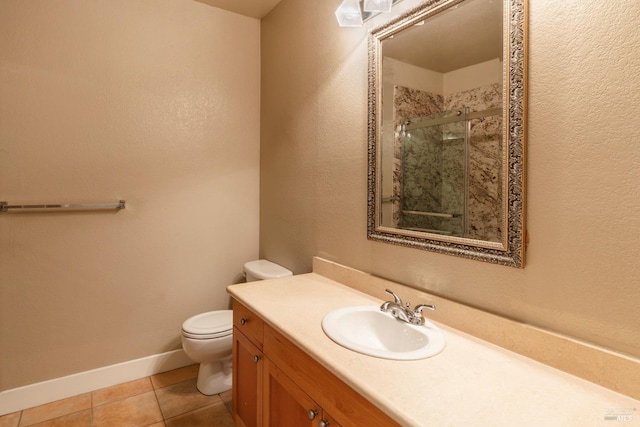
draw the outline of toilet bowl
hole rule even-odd
[[[200,364],[197,382],[197,387],[200,392],[206,395],[218,394],[230,389],[232,385],[232,343],[233,317],[232,310],[220,310],[202,313],[185,320],[182,326],[182,348],[189,359]],[[262,280],[290,276],[292,272],[278,265],[266,260],[258,260],[245,263],[244,268],[247,281]]]
[[[187,319],[182,326],[182,346],[185,353],[191,360],[200,364],[197,385],[198,390],[205,395],[211,395],[220,393],[230,389],[232,381],[231,351],[232,345],[232,326],[233,318],[231,309],[203,313]]]

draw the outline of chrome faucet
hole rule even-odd
[[[390,313],[394,317],[399,320],[416,325],[424,325],[425,320],[421,313],[423,309],[435,310],[435,306],[428,304],[418,304],[412,311],[410,308],[410,303],[403,304],[401,298],[392,291],[386,288],[386,292],[393,296],[394,301],[387,301],[382,304],[380,308],[381,311]]]

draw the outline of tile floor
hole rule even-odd
[[[104,427],[108,426],[121,427],[180,427],[184,426],[193,427],[203,426],[214,427],[234,427],[231,412],[231,391],[212,396],[204,396],[196,390],[197,364],[102,389],[6,415],[0,417],[0,427],[20,427],[27,426],[50,427]]]

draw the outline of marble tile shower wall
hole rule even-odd
[[[464,234],[464,220],[463,215],[465,199],[463,192],[451,190],[464,188],[464,122],[433,126],[410,131],[410,137],[401,133],[401,125],[410,119],[428,116],[436,117],[445,115],[447,111],[464,110],[465,106],[470,112],[502,107],[501,85],[494,84],[442,97],[443,96],[399,86],[394,89],[394,122],[396,133],[394,148],[394,187],[393,224],[398,227],[431,230],[441,230],[445,233],[490,241],[500,241],[502,233],[500,225],[502,221],[502,181],[501,166],[502,158],[501,115],[470,120],[467,171],[468,176],[467,211],[467,230]],[[452,218],[444,218],[409,214],[404,216],[401,210],[410,211],[441,212],[457,214]]]
[[[502,237],[502,180],[502,118],[500,114],[472,120],[470,124],[468,171],[469,188],[468,199],[468,215],[469,219],[467,233],[468,238],[490,241],[500,241]],[[444,110],[455,110],[468,107],[470,111],[481,111],[502,107],[502,86],[498,83],[446,96],[444,100]]]

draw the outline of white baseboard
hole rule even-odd
[[[195,363],[188,359],[183,350],[181,349],[112,365],[63,377],[58,378],[0,392],[0,416],[32,407],[110,386],[190,365]]]

